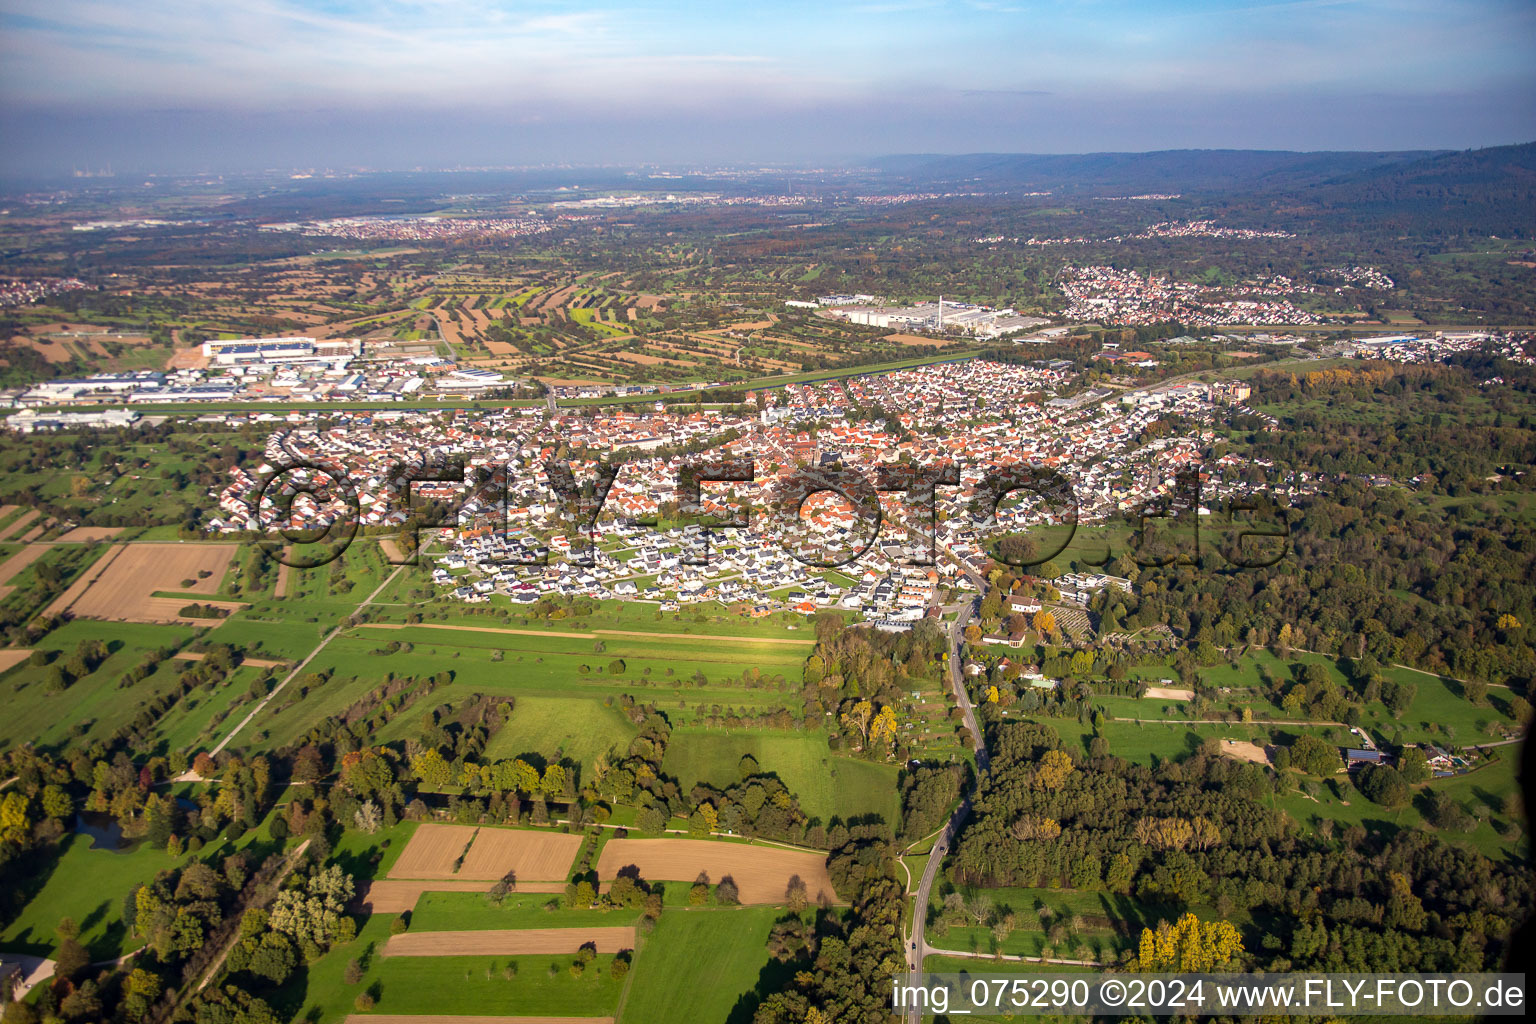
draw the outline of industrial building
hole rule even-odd
[[[343,369],[351,359],[360,354],[361,342],[357,339],[331,339],[318,341],[310,337],[283,337],[212,340],[204,342],[201,352],[215,365],[223,367],[273,367],[292,364],[326,364],[336,369]]]
[[[940,296],[937,302],[901,307],[866,305],[846,306],[827,310],[822,315],[846,320],[855,324],[891,329],[925,331],[937,333],[958,332],[982,338],[993,338],[1032,328],[1047,322],[1043,319],[1019,315],[1012,309],[995,310],[984,306],[946,301]]]

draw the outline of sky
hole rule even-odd
[[[1360,149],[1470,148],[1536,139],[1536,0],[816,0],[572,3],[477,0],[0,0],[0,172],[29,173],[105,165],[154,171],[367,167],[388,168],[619,163],[841,164],[893,153],[1142,151],[1173,148]]]

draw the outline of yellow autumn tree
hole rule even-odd
[[[1156,929],[1144,928],[1139,943],[1138,968],[1144,972],[1171,972],[1192,973],[1211,972],[1228,966],[1243,950],[1241,936],[1233,925],[1226,921],[1201,921],[1192,913],[1187,913],[1173,925],[1161,920]]]
[[[1076,770],[1069,755],[1063,750],[1048,750],[1036,767],[1036,778],[1042,788],[1053,790],[1060,789]]]
[[[1056,626],[1053,612],[1042,609],[1034,614],[1032,624],[1037,633],[1048,634],[1055,632]]]
[[[869,729],[873,714],[873,707],[870,701],[862,700],[857,702],[840,716],[841,723],[858,734],[862,745],[867,742]]]
[[[894,743],[898,729],[896,717],[893,709],[889,706],[884,706],[877,712],[870,723],[869,730],[869,743]]]

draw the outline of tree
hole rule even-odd
[[[0,798],[0,841],[13,843],[19,846],[26,842],[31,828],[31,821],[29,815],[29,800],[22,794],[12,790]]]
[[[1308,733],[1300,737],[1290,748],[1290,756],[1291,764],[1306,773],[1318,776],[1330,776],[1336,773],[1343,764],[1338,749],[1312,734]]]
[[[354,824],[359,831],[369,834],[374,834],[380,829],[382,817],[380,809],[374,801],[370,799],[363,802],[354,813]]]
[[[55,954],[55,974],[62,978],[74,978],[90,964],[89,954],[74,936],[67,936],[60,942]]]
[[[74,804],[68,793],[61,786],[49,784],[43,789],[41,800],[43,812],[46,817],[65,821],[74,815]]]
[[[641,831],[652,834],[660,834],[665,830],[668,818],[667,814],[664,809],[653,804],[644,809],[637,818],[637,826]]]
[[[355,923],[345,916],[345,910],[354,893],[355,883],[337,864],[316,872],[301,889],[285,889],[279,893],[269,912],[270,929],[289,936],[302,947],[308,942],[322,952],[334,942],[348,940],[355,931]]]
[[[1036,779],[1042,788],[1049,790],[1057,790],[1063,787],[1076,769],[1070,757],[1064,750],[1055,749],[1046,751],[1036,768]]]
[[[1387,765],[1372,765],[1362,769],[1358,782],[1360,790],[1372,801],[1389,809],[1397,809],[1407,804],[1410,795],[1408,785],[1398,770]]]
[[[259,941],[256,949],[252,952],[246,970],[276,985],[281,985],[288,979],[297,965],[297,956],[292,943],[285,935],[275,932],[267,932]]]
[[[798,874],[791,876],[787,883],[785,892],[786,904],[792,913],[798,913],[804,909],[808,898],[808,891],[805,883]]]
[[[740,901],[738,888],[732,876],[726,874],[720,880],[715,889],[715,899],[718,904],[729,906],[739,905]]]
[[[1423,750],[1416,746],[1411,746],[1404,749],[1399,757],[1397,770],[1404,782],[1410,785],[1414,785],[1427,781],[1432,775],[1427,763],[1427,758]]]
[[[1229,966],[1243,951],[1241,937],[1233,925],[1225,920],[1202,922],[1192,913],[1186,913],[1173,926],[1162,920],[1155,929],[1143,928],[1139,946],[1138,968],[1144,972],[1173,972],[1196,973],[1210,972]]]
[[[1382,684],[1382,700],[1395,717],[1400,717],[1410,709],[1416,696],[1416,684],[1387,680]]]
[[[898,730],[898,725],[893,708],[886,704],[875,715],[869,726],[869,742],[873,744],[878,743],[884,743],[888,745],[894,745]]]
[[[873,704],[868,700],[859,700],[852,703],[848,710],[841,715],[840,720],[844,726],[857,733],[860,738],[860,750],[867,743],[870,725],[873,715]]]
[[[549,797],[558,797],[564,795],[567,778],[565,767],[557,763],[552,763],[546,766],[541,782],[542,793]]]

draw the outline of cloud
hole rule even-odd
[[[328,111],[388,135],[391,116],[403,126],[466,110],[482,121],[559,126],[575,157],[600,125],[606,150],[613,124],[730,126],[737,123],[844,135],[849,151],[880,152],[879,138],[931,138],[930,147],[1018,148],[1018,139],[1081,138],[1098,149],[1261,139],[1266,126],[1219,118],[1220,132],[1205,133],[1196,122],[1216,104],[1288,124],[1276,142],[1304,138],[1288,109],[1310,109],[1317,139],[1398,137],[1362,120],[1347,125],[1348,110],[1384,110],[1382,97],[1396,97],[1392,125],[1410,126],[1408,107],[1458,112],[1456,122],[1423,121],[1424,146],[1462,138],[1471,125],[1519,124],[1510,96],[1530,95],[1536,76],[1536,6],[1522,0],[1466,0],[1453,6],[1424,0],[1169,0],[1098,0],[1068,4],[994,0],[868,0],[844,4],[797,0],[755,6],[647,0],[594,0],[590,3],[417,0],[0,0],[0,116],[146,117],[174,108],[184,124],[194,112],[256,118],[271,132],[311,130],[293,111]],[[673,141],[691,153],[704,149],[703,128],[679,129]],[[1470,119],[1458,96],[1488,97],[1487,113]],[[361,149],[373,144],[369,137],[347,137]],[[1061,117],[1087,119],[1061,129]]]
[[[1050,90],[1028,89],[968,89],[962,91],[961,96],[1006,96],[1039,97],[1055,95]]]

